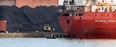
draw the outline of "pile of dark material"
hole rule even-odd
[[[45,24],[49,24],[52,28],[55,28],[55,32],[63,32],[59,24],[58,23],[57,17],[58,17],[57,11],[62,7],[58,6],[57,7],[55,6],[45,7],[47,6],[39,6],[35,8],[32,8],[28,6],[24,6],[20,8],[19,8],[15,6],[0,6],[0,19],[6,19],[7,21],[7,30],[10,32],[14,32],[18,30],[22,32],[23,32],[38,31],[36,30],[41,31],[43,31],[43,28]]]

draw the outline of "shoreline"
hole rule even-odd
[[[0,38],[47,38],[47,36],[53,35],[53,34],[58,36],[59,35],[66,35],[63,33],[54,33],[42,32],[33,32],[31,33],[0,33]]]

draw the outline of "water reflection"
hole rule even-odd
[[[57,39],[53,39],[39,38],[0,38],[0,47],[116,47],[116,40],[114,39],[115,40],[111,39],[113,40],[109,39],[111,40],[105,39],[96,39],[98,40],[92,39],[88,39],[90,40],[84,39],[59,39],[61,38]]]

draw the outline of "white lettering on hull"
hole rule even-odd
[[[116,20],[95,20],[95,22],[104,23],[115,23],[116,21]]]

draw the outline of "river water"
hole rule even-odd
[[[96,39],[98,40],[92,39],[62,39],[64,38],[60,39],[62,38],[53,39],[39,38],[0,38],[0,47],[116,47],[116,40],[114,39]]]

